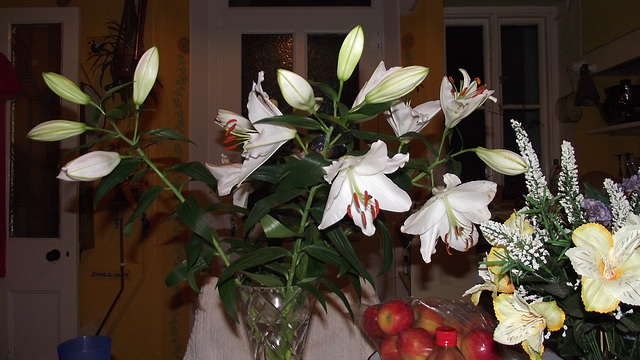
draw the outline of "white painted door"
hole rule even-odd
[[[0,279],[0,359],[23,360],[57,359],[56,348],[58,343],[77,336],[78,321],[77,278],[78,255],[77,222],[77,184],[53,181],[52,186],[59,188],[59,225],[52,231],[47,231],[48,236],[24,236],[22,232],[14,229],[21,216],[34,216],[35,210],[28,207],[18,211],[9,207],[9,199],[5,205],[7,232],[1,235],[7,238],[6,256],[7,264],[7,276]],[[0,11],[0,51],[12,59],[12,37],[16,28],[33,25],[60,24],[60,38],[58,42],[52,36],[52,46],[61,48],[61,73],[75,82],[78,74],[78,60],[79,10],[75,8],[5,8]],[[6,173],[4,181],[6,198],[10,199],[17,186],[22,187],[34,192],[48,183],[49,179],[35,178],[30,181],[11,186],[11,177]],[[15,149],[10,157],[9,145],[13,139],[8,135],[13,133],[12,123],[10,119],[3,126],[7,146],[3,152],[9,173],[13,172],[18,158]],[[21,51],[30,51],[34,54],[27,68],[31,67],[40,69],[51,55],[38,46],[23,48],[24,42],[20,42]],[[78,107],[68,102],[62,102],[60,118],[71,119],[77,118]],[[7,120],[20,114],[12,114],[12,106],[7,104]],[[27,93],[32,94],[28,84],[20,84]],[[35,220],[28,227],[37,228],[39,221]],[[74,143],[63,143],[62,148],[72,147]],[[34,120],[38,122],[51,119]]]
[[[357,25],[362,25],[365,36],[365,47],[359,67],[358,79],[361,87],[370,76],[380,61],[384,60],[387,67],[400,65],[399,9],[397,0],[371,0],[371,6],[315,7],[228,7],[228,1],[191,2],[191,42],[190,137],[198,146],[191,149],[190,154],[191,160],[215,163],[219,161],[223,148],[221,142],[223,131],[213,120],[220,108],[242,113],[242,100],[249,94],[242,91],[242,77],[247,75],[242,73],[243,35],[268,34],[286,34],[292,36],[291,46],[292,70],[304,77],[308,77],[308,35],[327,34],[346,34]],[[396,272],[392,269],[385,278],[380,278],[377,287],[381,297],[393,297],[396,293]],[[381,257],[377,254],[365,255],[371,249],[356,249],[366,257],[371,274],[377,274]],[[229,227],[228,220],[217,218],[217,227]],[[275,78],[275,73],[265,73],[265,77]],[[257,72],[249,75],[257,80]],[[326,79],[310,78],[317,81],[326,81]],[[265,89],[273,98],[273,93]]]

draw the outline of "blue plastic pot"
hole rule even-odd
[[[77,338],[71,339],[59,344],[57,348],[59,360],[111,360],[111,338],[106,336],[84,336]]]

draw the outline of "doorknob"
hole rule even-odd
[[[53,249],[46,254],[46,259],[50,262],[56,261],[56,260],[60,259],[61,254],[59,250],[57,249]]]

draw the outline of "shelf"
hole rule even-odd
[[[640,121],[625,123],[598,128],[592,129],[587,131],[587,134],[612,135],[613,136],[635,136],[640,135]]]

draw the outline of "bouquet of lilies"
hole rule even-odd
[[[492,291],[495,315],[499,321],[494,333],[494,340],[507,345],[521,344],[531,359],[541,359],[546,341],[563,357],[586,359],[640,359],[640,315],[637,311],[640,300],[640,201],[637,175],[618,184],[609,178],[604,181],[604,191],[598,191],[586,184],[584,192],[579,186],[577,166],[572,145],[565,141],[562,145],[561,170],[559,174],[556,194],[551,193],[527,135],[518,122],[512,120],[521,154],[528,168],[524,175],[528,191],[525,197],[526,205],[503,223],[488,220],[480,225],[481,232],[492,247],[479,271],[485,282],[468,289],[467,293],[477,305],[482,291]]]
[[[228,110],[220,110],[215,122],[224,128],[226,149],[241,149],[242,163],[231,163],[226,156],[209,164],[194,162],[162,167],[148,157],[144,150],[162,141],[189,141],[172,129],[139,130],[139,125],[145,122],[145,101],[156,80],[159,64],[158,49],[152,47],[140,58],[132,84],[124,84],[107,92],[99,101],[94,101],[74,84],[57,74],[44,74],[46,82],[54,92],[65,99],[97,108],[96,116],[106,116],[109,126],[104,129],[73,121],[53,120],[38,125],[28,134],[33,140],[56,141],[92,130],[104,134],[91,144],[91,151],[62,166],[59,178],[68,181],[100,181],[96,190],[96,203],[117,185],[151,173],[160,179],[162,185],[153,186],[142,194],[128,224],[143,214],[161,193],[168,191],[177,199],[175,215],[193,232],[186,245],[186,259],[167,276],[168,285],[184,280],[197,289],[196,274],[206,270],[216,257],[226,266],[218,279],[219,293],[230,315],[237,320],[235,285],[245,281],[269,286],[298,286],[312,294],[325,306],[319,285],[338,294],[350,311],[349,304],[334,280],[346,276],[359,291],[361,278],[372,283],[373,278],[360,262],[350,242],[352,237],[371,237],[372,246],[382,244],[385,261],[379,273],[387,272],[392,262],[392,236],[384,221],[385,212],[411,213],[401,227],[402,232],[420,236],[423,259],[429,263],[439,237],[451,248],[465,252],[479,241],[476,225],[491,218],[488,206],[496,193],[496,184],[489,181],[475,181],[463,184],[455,174],[444,174],[443,187],[433,171],[462,153],[474,152],[495,170],[507,174],[519,174],[528,169],[524,160],[514,152],[481,148],[449,149],[448,142],[457,124],[487,100],[495,100],[485,86],[462,70],[463,79],[458,86],[448,77],[442,78],[441,99],[413,107],[408,97],[427,76],[428,68],[416,66],[386,68],[382,61],[350,107],[341,102],[342,86],[351,76],[361,56],[364,45],[363,29],[358,25],[347,35],[339,53],[337,75],[340,85],[336,91],[324,83],[309,81],[289,70],[279,70],[276,75],[280,90],[287,103],[297,111],[293,114],[283,114],[262,88],[264,78],[275,74],[259,73],[248,98],[248,118]],[[206,222],[207,213],[221,211],[236,214],[243,220],[240,235],[222,236]],[[183,195],[183,189],[191,180],[204,182],[220,196],[231,196],[232,203],[212,200],[210,204],[199,204],[195,197]],[[445,128],[440,145],[433,146],[419,133],[440,110],[444,113]],[[107,102],[120,87],[133,85],[132,103],[106,110]],[[383,134],[359,130],[359,123],[385,117],[395,134]],[[407,150],[409,141],[424,141],[432,151],[434,159],[412,158]],[[411,189],[429,189],[433,194],[421,209],[412,209]],[[101,151],[98,147],[102,141],[121,141],[126,151]],[[328,101],[334,110],[328,113],[318,112],[320,101]],[[188,178],[182,183],[171,182],[184,176]],[[133,125],[122,126],[124,121],[132,121]],[[177,172],[181,177],[168,176]]]

